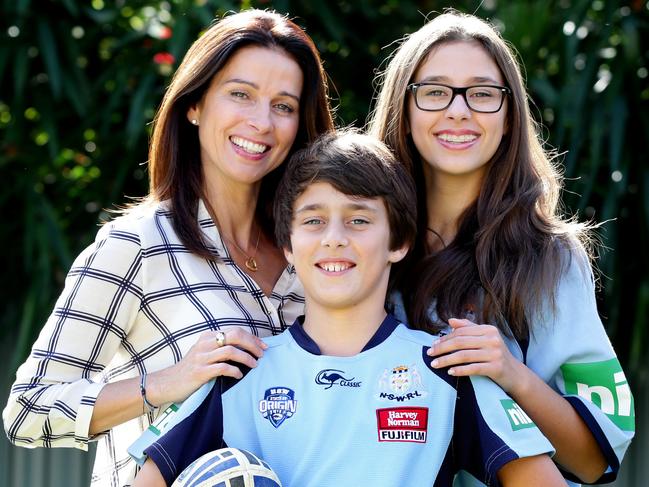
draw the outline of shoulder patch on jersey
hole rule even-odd
[[[635,431],[635,423],[634,400],[624,373],[618,360],[615,358],[605,361],[586,363],[571,363],[562,365],[561,369],[567,394],[576,395],[598,407],[608,416],[611,421],[624,431]]]
[[[379,378],[378,383],[378,391],[375,398],[385,401],[394,401],[399,402],[408,401],[413,399],[426,397],[428,393],[423,386],[421,373],[415,364],[409,366],[405,365],[398,365],[389,369],[384,369]]]
[[[163,430],[166,430],[167,425],[174,414],[178,411],[179,407],[177,404],[173,403],[164,410],[148,428],[152,432],[157,436],[161,435]]]
[[[266,390],[263,399],[259,401],[258,409],[264,418],[268,419],[273,426],[277,428],[287,419],[291,417],[295,414],[297,407],[297,402],[294,391],[286,387],[274,387]]]
[[[425,443],[427,438],[428,414],[428,407],[396,407],[392,408],[376,409],[377,419],[378,441],[383,442],[408,442]]]
[[[502,399],[500,401],[509,421],[513,431],[515,431],[527,428],[536,427],[536,425],[533,421],[513,399]]]

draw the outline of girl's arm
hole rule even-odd
[[[550,387],[531,370],[512,355],[503,340],[497,328],[490,325],[477,325],[467,320],[450,319],[449,323],[454,329],[452,333],[442,338],[432,346],[429,355],[434,356],[433,367],[438,368],[450,367],[449,374],[456,376],[483,375],[491,378],[520,405],[525,412],[535,423],[556,449],[554,460],[566,470],[575,475],[584,482],[594,482],[602,476],[608,465],[600,448],[588,427],[567,400]]]
[[[484,375],[490,377],[514,398],[556,448],[555,460],[566,470],[582,481],[610,482],[615,479],[621,461],[636,429],[633,400],[626,378],[599,317],[595,298],[594,281],[587,257],[583,251],[572,249],[567,257],[566,266],[554,291],[554,306],[548,302],[535,314],[529,341],[523,363],[513,356],[498,330],[491,325],[477,325],[467,320],[448,320],[454,331],[434,345],[431,354],[438,360],[433,367],[451,366],[451,373],[457,375]]]
[[[132,487],[166,487],[165,481],[155,463],[148,458],[135,478]]]
[[[498,478],[503,487],[551,487],[566,486],[567,484],[548,455],[539,455],[538,456],[528,457],[515,460],[504,465],[498,472]]]

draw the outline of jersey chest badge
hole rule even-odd
[[[428,408],[424,407],[395,407],[391,408],[376,409],[377,418],[378,440],[381,442],[406,442],[425,443],[427,437],[428,415]]]
[[[315,383],[319,385],[325,386],[324,389],[329,389],[336,385],[340,387],[359,388],[363,382],[359,381],[356,381],[354,377],[349,378],[344,371],[337,369],[326,369],[319,371],[315,378]]]
[[[384,401],[391,401],[402,402],[424,397],[428,394],[422,383],[422,377],[418,368],[414,365],[409,366],[403,365],[399,365],[389,369],[384,369],[378,380],[378,390],[376,395],[377,399]]]
[[[269,420],[272,425],[277,428],[287,419],[291,417],[295,414],[297,406],[297,402],[294,397],[295,395],[294,391],[286,387],[273,387],[265,391],[264,398],[260,400],[258,408],[263,417]]]

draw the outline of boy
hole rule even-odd
[[[416,224],[413,182],[384,145],[372,138],[350,131],[327,134],[291,158],[275,199],[276,238],[305,287],[306,314],[284,333],[267,340],[268,347],[257,367],[247,372],[240,382],[221,377],[193,413],[170,429],[145,451],[149,458],[133,485],[169,485],[190,462],[208,451],[228,446],[246,449],[262,457],[273,467],[285,487],[333,485],[412,486],[450,485],[456,468],[465,468],[488,484],[500,481],[507,485],[566,485],[547,455],[553,448],[530,421],[521,422],[516,404],[490,380],[483,378],[456,378],[431,368],[426,353],[431,336],[408,329],[385,312],[384,304],[391,264],[403,258],[414,239]]]

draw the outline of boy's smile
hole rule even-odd
[[[305,295],[310,307],[316,306],[333,310],[354,309],[357,313],[363,306],[372,307],[381,306],[384,300],[391,264],[401,259],[406,253],[405,249],[389,250],[390,228],[385,204],[381,198],[364,198],[349,196],[336,190],[330,183],[318,182],[309,186],[295,201],[291,233],[291,251],[285,251],[288,261],[294,265],[305,290]]]
[[[316,265],[325,271],[329,273],[337,274],[346,271],[356,265],[350,261],[342,261],[338,259],[332,260],[324,259],[316,263]]]

